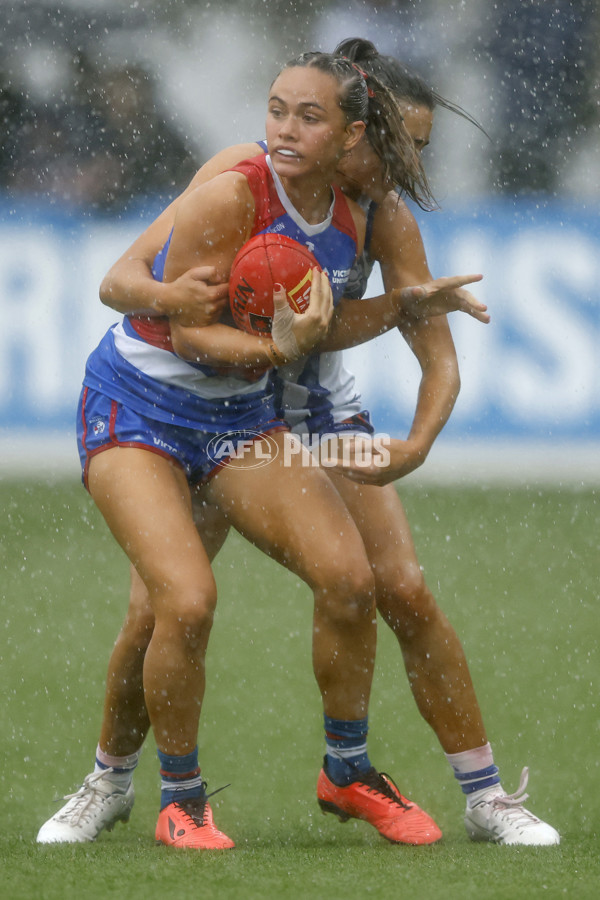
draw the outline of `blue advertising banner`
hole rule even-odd
[[[600,338],[600,212],[556,204],[505,204],[490,199],[471,209],[417,213],[434,276],[482,272],[485,278],[473,290],[488,305],[493,321],[487,327],[457,312],[450,319],[461,368],[462,388],[454,413],[440,440],[490,444],[531,442],[548,447],[563,443],[600,449],[600,362],[597,348]],[[157,212],[150,208],[126,220],[70,216],[56,210],[10,206],[5,202],[0,209],[0,416],[2,447],[42,447],[47,439],[61,437],[74,443],[74,415],[85,359],[109,325],[120,317],[100,303],[97,292],[102,275]],[[400,438],[407,433],[414,409],[420,374],[418,364],[396,331],[347,353],[347,365],[354,373],[378,431]],[[373,273],[368,292],[373,295],[382,291],[379,273]]]
[[[452,417],[445,430],[446,437],[470,436],[477,439],[600,440],[600,359],[597,349],[600,336],[600,298],[597,290],[600,273],[600,214],[562,206],[504,205],[496,202],[465,213],[438,212],[418,215],[431,269],[435,276],[482,272],[485,280],[473,286],[473,292],[487,304],[493,320],[486,327],[459,313],[451,316],[451,326],[459,358],[463,386]],[[388,335],[360,350],[347,352],[354,370],[360,369],[360,381],[381,430],[402,431],[402,417],[413,412],[417,374],[412,355],[403,350],[398,335]],[[372,282],[371,289],[383,289]]]

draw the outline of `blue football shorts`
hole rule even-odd
[[[289,429],[285,422],[271,418],[257,422],[254,429],[233,430],[218,433],[173,425],[145,417],[120,403],[91,388],[84,387],[80,396],[77,414],[77,441],[82,470],[82,479],[86,488],[90,460],[98,453],[116,446],[141,448],[174,460],[181,466],[191,484],[200,483],[207,480],[226,464],[228,457],[235,453],[238,446],[245,446],[262,436]]]
[[[372,435],[375,431],[370,419],[370,415],[367,410],[363,410],[349,418],[344,420],[333,425],[332,432],[336,434],[365,434]]]

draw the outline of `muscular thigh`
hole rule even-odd
[[[266,553],[296,573],[313,587],[335,578],[354,577],[361,566],[368,567],[364,545],[350,514],[324,471],[310,464],[308,451],[289,460],[282,451],[269,465],[253,468],[251,455],[238,465],[223,468],[205,488],[206,499],[218,506],[237,530]],[[276,434],[273,439],[283,444],[284,437]]]
[[[212,562],[222,547],[225,541],[230,528],[230,524],[222,510],[217,506],[206,499],[204,486],[192,489],[192,507],[194,522],[201,541],[210,560]]]
[[[90,492],[113,534],[149,588],[163,585],[177,579],[186,580],[212,579],[210,566],[192,519],[190,493],[186,478],[181,468],[168,459],[143,449],[115,447],[93,457],[90,464],[88,482]]]

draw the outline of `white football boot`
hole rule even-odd
[[[489,841],[504,845],[543,846],[556,845],[560,843],[560,835],[552,826],[536,817],[521,804],[529,795],[524,793],[528,780],[528,768],[523,768],[518,790],[513,794],[507,794],[500,785],[476,793],[471,800],[472,806],[468,803],[464,820],[468,835],[474,841]]]
[[[64,797],[68,802],[48,820],[42,825],[37,836],[37,843],[81,843],[94,841],[102,830],[111,831],[117,821],[128,822],[134,802],[134,789],[131,783],[125,792],[105,777],[113,770],[109,768],[104,771],[87,775],[82,785],[76,793]]]

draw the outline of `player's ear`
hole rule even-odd
[[[357,121],[346,125],[346,139],[344,143],[344,152],[349,152],[357,145],[364,135],[366,128],[366,124],[362,121]]]

